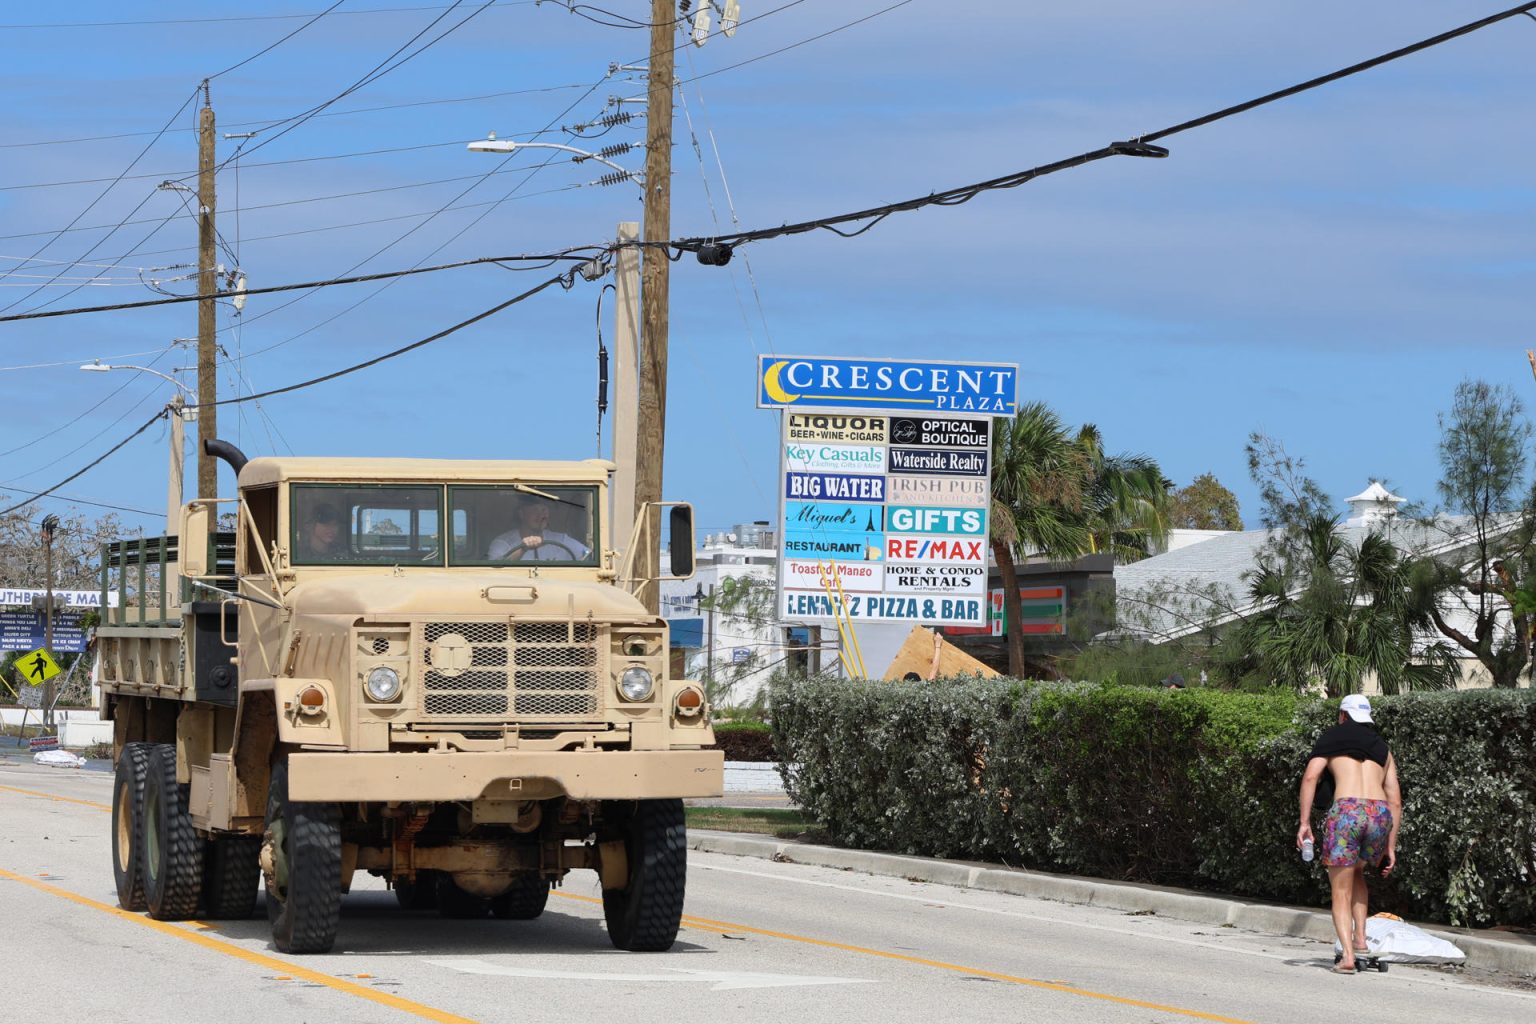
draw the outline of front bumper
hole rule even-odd
[[[396,752],[294,752],[288,759],[290,799],[305,802],[429,802],[472,800],[481,798],[516,799],[521,792],[540,793],[551,789],[577,800],[681,798],[722,796],[724,752],[716,750],[657,751],[594,751]]]

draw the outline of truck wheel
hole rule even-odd
[[[491,900],[468,892],[458,886],[449,875],[444,874],[438,877],[436,885],[436,906],[442,917],[457,919],[483,919],[489,914]]]
[[[530,920],[538,918],[544,911],[550,891],[550,883],[548,879],[532,874],[516,875],[512,888],[490,900],[490,909],[493,916],[506,920]]]
[[[112,843],[113,869],[119,904],[124,910],[141,911],[146,907],[141,876],[142,843],[141,837],[146,772],[151,744],[134,742],[125,745],[120,754],[115,771],[112,813]]]
[[[207,841],[204,852],[203,904],[205,916],[214,919],[249,919],[254,912],[260,875],[261,840],[249,837],[221,837]]]
[[[624,837],[629,868],[627,887],[603,892],[603,907],[611,941],[620,949],[637,952],[660,952],[672,947],[681,923],[686,877],[686,828],[682,801],[677,799],[636,801],[626,823]]]
[[[291,802],[288,798],[288,765],[285,757],[275,762],[271,774],[261,855],[268,917],[271,923],[274,943],[281,952],[292,954],[324,953],[331,949],[339,926],[341,873],[340,808],[337,804]]]
[[[176,782],[176,750],[173,744],[156,744],[147,761],[141,836],[141,874],[145,899],[150,916],[158,920],[183,920],[196,916],[202,882],[203,864],[203,840],[197,833],[187,812],[184,788]]]
[[[416,872],[414,881],[403,878],[395,882],[395,896],[401,908],[414,911],[429,910],[436,908],[436,872],[431,870],[420,870]]]

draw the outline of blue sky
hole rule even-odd
[[[1481,377],[1536,398],[1527,361],[1536,230],[1530,97],[1536,92],[1536,23],[1521,17],[1350,80],[1169,140],[1169,160],[1112,159],[952,207],[897,215],[855,240],[819,233],[750,245],[724,270],[684,260],[673,266],[666,495],[695,502],[703,530],[776,515],[776,414],[753,408],[755,354],[780,352],[1019,362],[1023,399],[1045,398],[1071,423],[1096,422],[1111,449],[1149,453],[1179,485],[1208,470],[1237,491],[1250,524],[1258,514],[1241,449],[1250,430],[1274,434],[1340,499],[1385,474],[1401,495],[1434,502],[1438,413],[1461,378]],[[677,55],[682,86],[674,159],[674,236],[759,227],[867,207],[1006,173],[1156,129],[1399,46],[1499,9],[1489,2],[1238,5],[1213,2],[1029,4],[917,0],[816,41],[811,38],[888,7],[894,0],[805,1]],[[592,167],[476,155],[462,145],[488,132],[587,146],[644,139],[627,127],[589,144],[557,130],[600,115],[608,97],[642,96],[643,82],[607,68],[645,57],[647,32],[596,25],[550,3],[499,2],[420,55],[219,175],[220,228],[253,286],[336,276],[382,248],[359,272],[600,242],[642,211],[633,186],[591,187]],[[82,1],[60,9],[1,5],[0,123],[0,305],[10,305],[54,273],[109,280],[55,300],[60,307],[152,297],[138,273],[195,260],[195,223],[156,182],[195,169],[194,107],[172,129],[77,224],[114,226],[143,201],[130,227],[69,232],[22,264],[102,193],[103,184],[15,188],[122,173],[150,136],[48,145],[23,144],[158,130],[205,76],[247,58],[302,23],[292,19],[23,29],[39,23],[314,14],[328,5],[260,2],[242,6]],[[252,454],[579,458],[595,455],[596,284],[552,291],[425,349],[326,385],[221,412],[221,432]],[[194,306],[0,324],[0,384],[10,401],[0,454],[0,493],[47,487],[111,446],[167,399],[169,386],[147,375],[78,373],[91,358],[172,368],[191,358],[170,341],[195,334]],[[281,387],[395,348],[496,304],[541,277],[489,267],[305,294],[251,298],[240,320],[221,310],[225,393]],[[351,0],[290,41],[212,83],[220,130],[243,131],[330,99],[443,12],[402,2]],[[61,493],[154,512],[163,503],[164,431],[158,425]],[[644,20],[648,2],[604,0],[598,6]],[[784,0],[744,0],[744,19],[773,10]],[[50,286],[12,311],[28,309],[67,290]],[[407,152],[318,160],[338,154],[416,146]],[[472,184],[461,209],[430,216]],[[439,29],[479,5],[468,0]],[[601,325],[612,342],[611,299]],[[124,515],[157,531],[154,516]]]

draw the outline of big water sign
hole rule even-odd
[[[987,627],[991,429],[993,416],[1012,416],[1016,409],[1017,366],[1004,364],[765,356],[758,363],[758,405],[783,410],[779,467],[781,514],[778,603],[782,618],[793,621],[834,620]]]

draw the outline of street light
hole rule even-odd
[[[601,178],[597,184],[612,184],[624,180],[631,180],[644,187],[643,174],[629,170],[600,154],[561,144],[538,142],[515,142],[511,140],[497,140],[493,131],[487,139],[474,141],[467,144],[467,151],[508,155],[523,149],[548,149],[576,154],[576,163],[591,159],[610,168],[619,173]],[[626,146],[624,151],[634,147]]]
[[[124,364],[103,364],[98,361],[79,366],[81,371],[98,372],[126,370],[150,374],[169,382],[179,389],[168,407],[172,413],[171,420],[170,455],[167,497],[166,536],[176,536],[179,531],[179,518],[183,492],[185,423],[196,417],[196,395],[187,385],[167,374],[148,367]],[[188,411],[183,401],[182,392],[192,399],[194,408]]]

